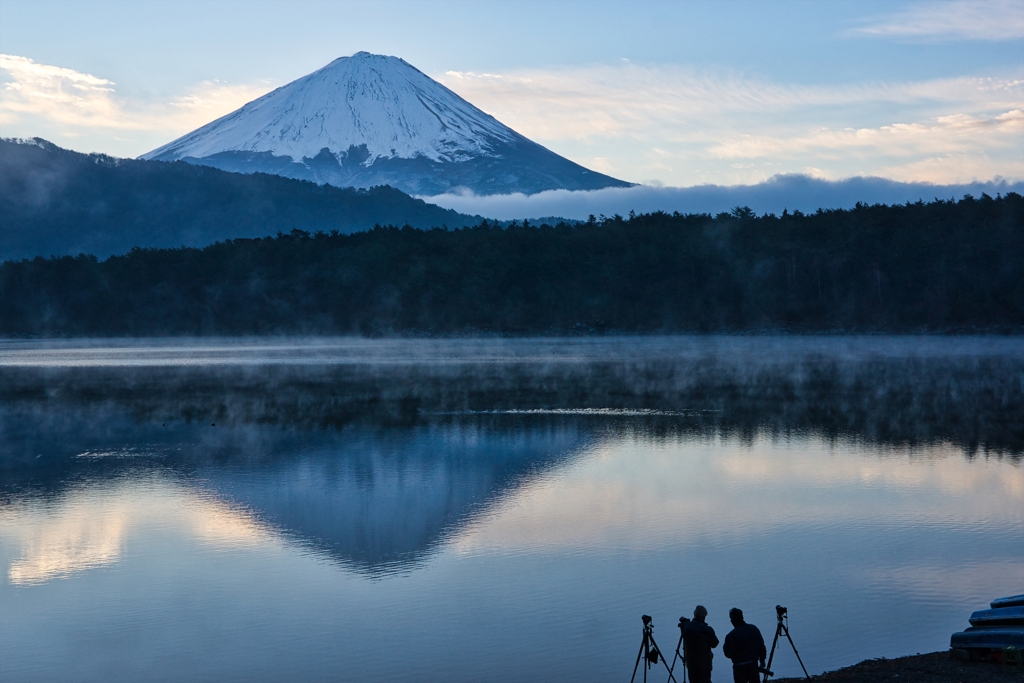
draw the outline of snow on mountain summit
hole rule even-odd
[[[413,158],[420,155],[435,161],[460,161],[472,154],[487,154],[486,139],[492,137],[511,142],[515,133],[401,59],[362,52],[337,59],[321,69],[280,88],[199,129],[143,156],[147,159],[160,158],[168,154],[200,158],[227,151],[271,152],[298,161],[316,156],[322,149],[341,150],[365,144],[371,161],[381,157]]]
[[[277,89],[184,136],[146,154],[141,158],[167,161],[179,159],[241,172],[261,171],[340,185],[368,186],[388,183],[411,193],[432,194],[463,186],[479,193],[538,191],[545,189],[587,189],[628,184],[582,168],[519,135],[400,58],[361,52],[337,59],[321,69]]]

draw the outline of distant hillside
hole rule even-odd
[[[387,186],[367,190],[343,189],[265,174],[239,174],[191,164],[122,159],[94,154],[88,155],[64,150],[42,139],[28,141],[0,140],[0,260],[83,253],[104,257],[139,247],[200,247],[229,238],[261,237],[297,230],[347,233],[372,228],[374,224],[407,224],[422,228],[471,225],[480,220],[429,204]]]
[[[744,207],[717,216],[656,213],[573,225],[499,227],[491,223],[451,231],[381,228],[342,236],[294,231],[273,239],[235,240],[200,249],[138,250],[102,261],[89,256],[0,263],[0,335],[130,335],[339,333],[410,334],[657,332],[1024,332],[1024,197],[1009,195],[893,206],[858,206],[854,209],[757,216]]]

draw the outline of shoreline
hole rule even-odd
[[[951,658],[949,650],[890,659],[881,658],[865,660],[857,664],[812,676],[811,680],[841,683],[873,683],[884,680],[894,680],[900,683],[937,683],[941,681],[954,681],[958,683],[1001,683],[1013,681],[1018,682],[1024,681],[1024,668],[1012,667],[986,661],[962,661]],[[794,683],[807,680],[803,678],[772,678],[773,683]]]

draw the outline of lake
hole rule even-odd
[[[330,339],[0,341],[0,679],[6,681],[182,681],[627,681],[637,660],[642,614],[653,615],[655,638],[670,658],[678,639],[677,620],[702,603],[721,639],[729,631],[728,609],[739,606],[771,643],[778,604],[788,607],[791,637],[812,674],[875,657],[941,650],[991,598],[1024,592],[1024,340],[1012,337],[761,337],[755,336],[436,340]],[[782,642],[774,667],[777,676],[801,673],[791,647]],[[729,662],[717,651],[714,680],[731,680]]]

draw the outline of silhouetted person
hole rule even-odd
[[[712,649],[718,646],[719,641],[713,629],[704,622],[708,612],[705,607],[698,605],[694,611],[694,618],[684,627],[683,634],[687,669],[692,683],[710,683],[711,678],[713,653]]]
[[[733,607],[728,614],[734,629],[725,637],[723,652],[726,657],[732,660],[734,683],[759,683],[759,664],[763,668],[767,654],[763,638],[758,628],[752,624],[745,623],[742,610]]]

